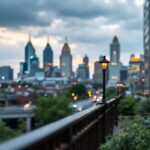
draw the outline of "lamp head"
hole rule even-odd
[[[99,61],[101,69],[103,70],[101,71],[106,71],[108,67],[109,62],[106,58],[106,56],[103,56],[103,59]]]

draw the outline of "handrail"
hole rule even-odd
[[[75,137],[79,137],[80,139],[79,133],[84,136],[85,136],[85,132],[87,132],[92,129],[92,127],[96,126],[98,131],[101,131],[101,123],[104,122],[100,119],[104,118],[105,104],[100,104],[102,105],[97,105],[92,107],[88,109],[65,118],[50,124],[44,126],[36,130],[13,139],[5,142],[0,145],[0,150],[21,150],[25,149],[26,150],[30,149],[34,149],[35,146],[37,150],[41,148],[37,146],[45,146],[52,150],[55,148],[58,148],[58,150],[72,149],[74,148],[70,148],[70,144],[71,146],[74,138]],[[112,100],[107,103],[107,107],[110,108],[111,113],[116,111],[116,107],[109,106],[112,102],[116,106],[118,101],[120,100],[121,96],[117,98]],[[112,125],[113,123],[117,117],[117,113],[114,113],[114,116],[111,117],[115,119],[110,122]],[[65,142],[67,144],[66,147],[64,146]],[[64,138],[63,137],[65,138],[61,141],[60,138]],[[47,149],[43,147],[42,150]],[[99,140],[99,144],[101,143]],[[108,110],[110,109],[105,108]],[[77,140],[74,141],[77,142]],[[94,150],[94,149],[95,148],[91,149]]]

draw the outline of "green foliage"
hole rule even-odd
[[[147,98],[147,99],[140,102],[139,104],[138,111],[140,115],[145,116],[150,116],[150,97]]]
[[[63,96],[59,96],[57,97],[38,97],[35,104],[36,106],[34,110],[35,116],[35,118],[37,122],[36,126],[38,127],[49,123],[60,119],[67,116],[67,115],[71,113],[71,109],[69,107],[69,99],[68,101],[67,97]]]
[[[0,142],[7,140],[11,138],[13,138],[22,134],[20,133],[22,132],[14,130],[8,127],[3,123],[1,121],[0,126]]]
[[[101,88],[102,88],[102,84],[98,83],[94,82],[96,83],[93,83],[93,89],[97,90]]]
[[[26,130],[26,124],[24,119],[19,119],[18,122],[18,126],[20,131],[25,132]]]
[[[77,84],[72,87],[71,88],[69,92],[71,97],[71,94],[74,93],[77,95],[78,95],[79,100],[80,99],[83,99],[87,97],[87,90],[84,84]]]
[[[117,90],[116,92],[116,88],[107,88],[106,91],[106,99],[108,100],[116,96]]]
[[[118,132],[117,132],[109,138],[107,142],[103,145],[102,145],[100,149],[103,150],[136,150],[146,150],[150,149],[150,130],[144,126],[143,119],[137,119],[132,121],[122,129]]]
[[[132,116],[136,114],[135,109],[137,101],[132,97],[127,97],[123,98],[120,102],[118,106],[118,109],[121,115],[130,116]]]

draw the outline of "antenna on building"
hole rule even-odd
[[[31,42],[31,33],[29,31],[29,42]]]
[[[49,34],[47,37],[47,44],[49,44]]]
[[[65,43],[68,43],[68,40],[66,35],[65,38]]]

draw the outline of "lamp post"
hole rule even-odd
[[[102,103],[106,103],[105,96],[105,73],[107,70],[109,62],[106,58],[106,56],[103,56],[103,59],[99,61],[101,69],[102,69],[103,75],[103,94]]]
[[[144,86],[145,78],[143,76],[141,80],[142,82],[142,93],[144,93]]]
[[[120,94],[120,82],[118,81],[116,85],[117,85],[117,96],[121,95]]]

